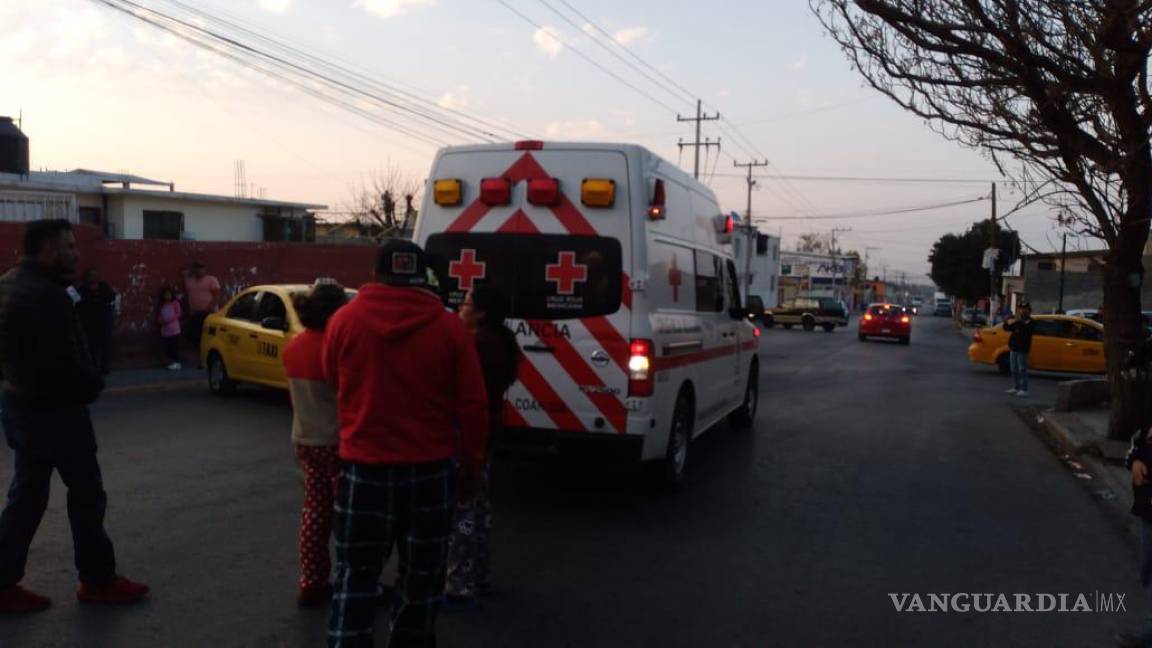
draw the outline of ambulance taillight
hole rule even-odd
[[[541,206],[555,206],[559,201],[560,196],[559,181],[555,178],[533,178],[528,181],[527,194],[527,199],[531,204]]]
[[[648,211],[648,216],[650,220],[663,220],[665,217],[665,189],[663,179],[655,180],[652,199]]]
[[[481,200],[485,205],[492,206],[508,205],[511,201],[512,185],[511,181],[506,178],[486,178],[481,181],[480,195],[481,193]]]
[[[652,341],[647,339],[633,339],[630,345],[630,355],[628,364],[629,374],[629,397],[647,397],[653,395],[655,385],[653,362],[654,358]]]

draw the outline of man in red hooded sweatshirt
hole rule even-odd
[[[388,623],[389,647],[435,646],[434,621],[445,585],[447,549],[456,492],[454,459],[458,458],[465,488],[481,471],[487,438],[487,397],[474,341],[459,318],[445,309],[438,295],[430,289],[424,251],[409,241],[391,240],[382,246],[377,257],[375,282],[363,286],[356,298],[330,318],[324,341],[324,374],[336,386],[340,431],[340,457],[344,464],[335,500],[336,579],[329,628],[330,647],[373,646],[374,606],[379,575],[394,545],[399,553],[399,572]]]

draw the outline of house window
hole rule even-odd
[[[154,211],[144,210],[143,215],[143,239],[181,240],[184,229],[184,216],[182,212],[166,211]]]
[[[82,206],[78,208],[79,222],[83,224],[95,225],[98,226],[102,225],[102,209],[98,207],[86,207]]]

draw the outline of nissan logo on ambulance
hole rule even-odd
[[[721,210],[712,191],[665,160],[635,145],[534,142],[448,147],[437,152],[414,238],[427,252],[447,306],[458,307],[472,288],[487,284],[503,292],[511,302],[509,325],[523,351],[517,381],[506,395],[503,432],[521,441],[557,444],[587,440],[614,441],[629,458],[655,463],[660,480],[674,486],[684,479],[691,439],[726,418],[740,427],[752,425],[758,405],[758,337],[741,304],[731,242],[733,223]]]

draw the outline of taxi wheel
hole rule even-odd
[[[688,461],[688,454],[694,422],[692,397],[687,389],[682,389],[677,399],[669,432],[668,446],[664,459],[660,462],[658,476],[659,485],[667,490],[674,490],[681,486],[685,477]]]
[[[758,409],[758,399],[759,395],[758,382],[759,366],[754,361],[751,366],[742,406],[729,415],[729,423],[734,427],[741,429],[749,429],[753,427]]]
[[[228,396],[236,393],[236,383],[229,378],[223,359],[218,353],[214,352],[209,355],[208,360],[207,369],[210,391],[214,394],[220,396]]]

